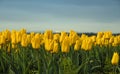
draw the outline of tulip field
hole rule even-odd
[[[120,50],[120,35],[113,35],[111,31],[99,32],[95,35],[88,36],[88,35],[84,33],[80,35],[76,32],[74,30],[70,30],[70,33],[63,31],[59,33],[55,33],[54,34],[52,30],[47,30],[43,33],[37,32],[39,33],[33,32],[28,33],[25,28],[20,30],[6,30],[0,31],[0,74],[119,74],[120,72],[120,64],[119,60]]]

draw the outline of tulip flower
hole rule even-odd
[[[70,41],[68,36],[66,36],[62,43],[62,44],[61,48],[62,47],[61,51],[66,53],[69,52],[70,48]]]
[[[74,50],[76,51],[80,49],[80,45],[81,45],[79,40],[77,40],[75,45],[74,46]]]
[[[54,44],[52,53],[57,53],[58,51],[58,43],[55,41],[54,40]]]
[[[119,62],[119,54],[116,52],[115,51],[112,57],[111,63],[114,65],[117,65]]]
[[[6,40],[5,42],[5,38],[2,34],[0,37],[0,44],[5,44]]]

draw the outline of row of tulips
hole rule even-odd
[[[97,35],[95,35],[89,36],[85,34],[79,35],[74,31],[72,30],[68,33],[64,32],[64,31],[60,33],[53,33],[52,30],[48,30],[43,33],[38,33],[30,32],[32,33],[27,33],[25,29],[22,29],[18,31],[16,30],[11,30],[13,31],[5,30],[0,32],[0,72],[2,73],[21,74],[47,74],[78,74],[85,73],[83,74],[94,73],[107,73],[105,74],[112,73],[119,73],[120,71],[119,55],[120,49],[120,35],[114,36],[111,31],[103,32],[98,32]]]

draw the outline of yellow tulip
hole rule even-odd
[[[11,37],[11,32],[10,31],[6,29],[3,33],[5,37],[6,41],[10,41]]]
[[[21,42],[22,36],[21,32],[19,31],[17,32],[16,33],[16,41],[17,43]]]
[[[74,50],[76,51],[80,49],[80,42],[81,41],[77,40],[75,45],[74,46]]]
[[[21,29],[20,31],[22,35],[25,34],[26,34],[26,29],[22,28],[24,29]]]
[[[61,32],[61,34],[59,42],[62,43],[66,36],[68,36],[66,32]]]
[[[6,41],[4,36],[2,34],[0,37],[0,44],[5,44]]]
[[[71,29],[69,36],[70,41],[70,45],[74,45],[76,41],[76,39],[77,41],[79,37],[78,36],[76,32],[72,30]]]
[[[104,44],[105,46],[109,45],[109,40],[105,40]]]
[[[36,33],[32,32],[30,34],[31,38],[33,38],[35,34]]]
[[[39,49],[41,44],[40,34],[36,34],[31,40],[32,47],[35,49]]]
[[[51,40],[48,46],[48,50],[51,51],[53,50],[53,41]]]
[[[119,42],[117,41],[119,41],[117,37],[116,38],[115,36],[114,41],[113,43],[118,44]]]
[[[92,49],[92,45],[93,45],[92,39],[88,38],[84,39],[86,40],[83,40],[81,47],[83,49],[87,51]]]
[[[119,62],[119,54],[116,52],[115,51],[112,57],[111,63],[114,65],[117,65]]]
[[[37,48],[36,47],[35,44],[36,46],[35,42],[35,38],[32,38],[31,43],[33,48]]]
[[[70,49],[70,41],[68,36],[66,36],[62,43],[61,50],[63,52],[68,53]]]
[[[91,50],[92,48],[92,43],[89,43],[88,46],[87,50]]]
[[[48,49],[49,43],[49,39],[45,39],[44,42],[45,46],[45,50],[50,51]]]
[[[89,35],[83,34],[82,33],[81,38],[82,40],[86,39],[88,36]]]
[[[31,37],[28,33],[27,38],[27,43],[30,44],[31,42]]]
[[[112,32],[110,31],[106,31],[108,32],[104,32],[103,38],[107,38],[107,39],[111,37],[112,37]]]
[[[52,39],[53,37],[53,35],[52,30],[46,30],[44,34],[44,39]]]
[[[59,41],[60,35],[59,34],[55,34],[54,33],[53,38],[55,41]]]
[[[114,36],[112,36],[111,38],[110,36],[109,42],[111,45],[114,41]]]
[[[102,39],[100,38],[96,38],[96,45],[101,45],[102,43]]]
[[[48,51],[52,51],[53,49],[53,40],[49,39],[46,39],[45,42],[45,49]]]
[[[98,32],[97,34],[97,38],[102,38],[104,33],[102,32]]]
[[[53,49],[52,53],[57,53],[58,51],[58,44],[55,40],[54,42]]]
[[[24,47],[27,47],[28,44],[27,39],[27,34],[24,34],[22,37],[21,45]]]
[[[16,44],[17,42],[16,35],[16,31],[14,30],[12,30],[11,37],[11,42],[12,44]]]
[[[94,36],[89,37],[93,40],[91,41],[94,42],[96,41],[96,36],[92,35]]]

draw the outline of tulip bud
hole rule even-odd
[[[116,52],[115,51],[112,57],[111,63],[114,65],[117,65],[119,62],[119,54]]]

